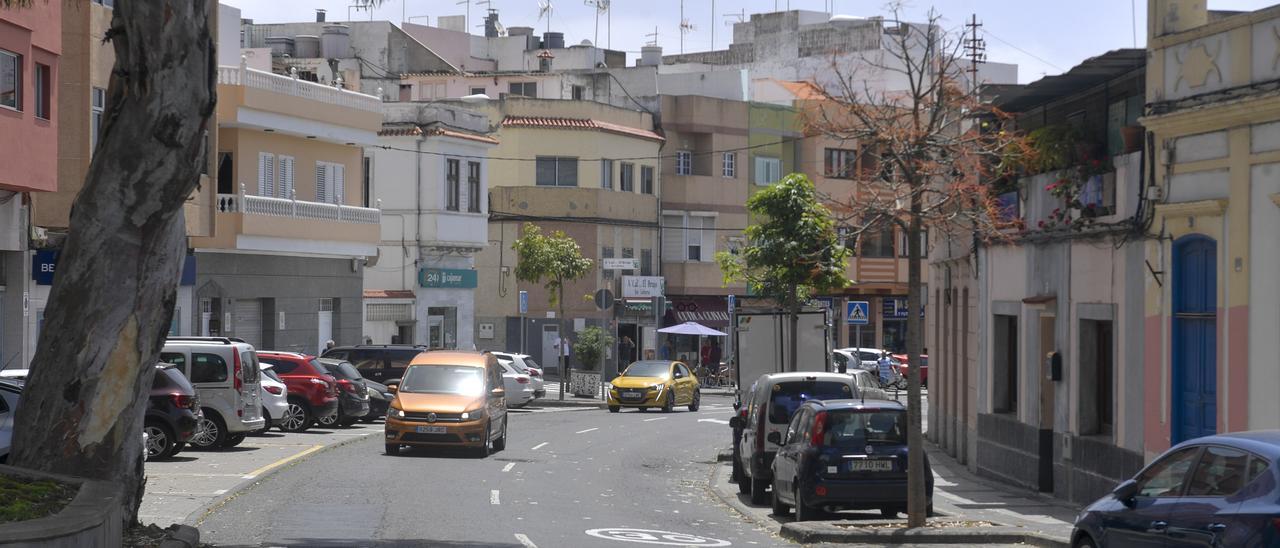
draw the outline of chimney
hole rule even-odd
[[[326,9],[316,9],[316,23],[322,23],[326,22]]]
[[[488,38],[495,38],[499,36],[498,26],[499,28],[498,12],[494,9],[490,9],[485,19],[484,24],[485,36]]]
[[[1154,37],[1177,33],[1193,29],[1208,24],[1208,12],[1206,0],[1149,0],[1148,28],[1150,37]]]

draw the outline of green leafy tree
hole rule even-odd
[[[789,312],[791,338],[789,348],[790,366],[795,371],[798,355],[798,317],[801,306],[812,294],[842,288],[850,283],[845,274],[849,252],[841,243],[831,213],[820,201],[812,182],[804,174],[792,173],[778,183],[754,194],[747,202],[748,211],[760,221],[746,228],[747,244],[739,253],[721,252],[716,256],[726,283],[743,281],[754,287],[759,294],[774,299]]]
[[[578,243],[560,230],[546,236],[538,225],[530,224],[525,226],[522,236],[514,242],[512,247],[517,253],[516,278],[521,281],[531,283],[541,283],[548,292],[548,301],[551,306],[559,306],[560,341],[567,341],[568,330],[565,323],[564,302],[564,284],[583,278],[592,271],[593,261],[583,257]],[[557,350],[561,383],[560,399],[564,399],[567,380],[567,365],[563,351]]]
[[[592,371],[596,370],[604,356],[606,348],[613,344],[614,338],[599,326],[590,326],[579,332],[577,340],[573,346],[574,352],[578,357],[585,369]]]

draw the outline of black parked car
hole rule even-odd
[[[369,395],[370,409],[369,413],[360,419],[362,422],[371,423],[380,418],[385,418],[390,404],[395,399],[395,394],[391,392],[387,386],[369,379],[364,380]]]
[[[147,460],[173,457],[181,450],[195,433],[201,414],[198,397],[194,388],[178,368],[170,364],[157,364],[145,416],[144,429],[146,436]]]
[[[370,410],[370,400],[364,380],[361,375],[353,365],[347,361],[329,358],[319,358],[319,362],[337,381],[339,388],[339,409],[337,415],[319,418],[320,425],[329,426],[336,424],[343,426],[350,426],[363,417],[367,416]]]
[[[907,508],[907,467],[908,463],[906,410],[899,402],[885,400],[809,400],[796,412],[784,433],[769,432],[770,441],[781,444],[773,461],[772,507],[775,515],[785,515],[794,506],[797,521],[813,520],[821,510],[878,509],[885,517],[894,517]],[[926,454],[924,464],[928,509],[932,512],[933,477]]]
[[[356,345],[337,347],[327,350],[321,357],[348,361],[356,367],[362,377],[387,385],[398,384],[408,364],[419,354],[426,351],[427,347],[419,345]]]

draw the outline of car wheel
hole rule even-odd
[[[774,485],[771,500],[772,514],[776,516],[785,516],[790,514],[790,507],[781,501],[779,494],[779,490],[776,485]]]
[[[1083,534],[1073,542],[1072,547],[1075,548],[1096,548],[1096,544],[1090,536],[1086,534]]]
[[[818,509],[806,506],[797,487],[794,493],[795,511],[795,521],[811,521],[818,518]]]
[[[888,519],[896,519],[899,513],[898,509],[894,508],[885,507],[880,509],[881,517]]]
[[[224,441],[220,446],[224,448],[229,448],[237,446],[246,439],[246,433],[238,433],[236,434],[230,434],[225,437]]]
[[[385,443],[385,451],[387,455],[392,456],[399,455],[401,447],[400,444],[394,443]]]
[[[184,442],[179,442],[174,444],[174,448],[170,455],[172,457],[178,455],[188,444]]]
[[[144,431],[147,435],[146,447],[147,453],[146,458],[148,460],[169,458],[175,453],[177,444],[176,437],[168,426],[158,421],[147,421],[144,427]]]
[[[608,410],[612,413],[616,413],[620,412],[620,406],[608,406]]]
[[[210,409],[204,409],[202,418],[198,421],[196,430],[189,442],[194,447],[202,449],[207,449],[221,446],[225,440],[226,432],[224,423],[218,414],[214,411]]]
[[[491,430],[492,426],[491,422],[487,422],[483,437],[481,446],[478,448],[477,453],[480,458],[486,458],[492,453],[491,444],[492,443],[491,436]]]
[[[317,418],[316,421],[319,425],[327,428],[331,428],[340,422],[340,413],[335,413],[326,416]]]
[[[693,399],[687,409],[691,412],[695,412],[699,410],[700,406],[700,390],[694,392]]]
[[[306,431],[310,426],[312,418],[308,409],[304,404],[299,401],[291,399],[288,403],[285,413],[280,425],[282,431],[294,433]]]
[[[669,413],[674,411],[675,404],[675,400],[674,391],[669,391],[666,400],[661,409],[665,413]]]
[[[501,437],[493,443],[493,447],[494,451],[501,451],[505,450],[508,432],[508,420],[504,418],[502,433]]]
[[[767,495],[768,483],[767,483],[759,478],[752,477],[750,483],[750,502],[754,505],[764,505],[767,501]]]
[[[732,466],[733,471],[730,478],[737,484],[739,492],[743,494],[749,493],[750,487],[750,479],[745,476],[740,463],[735,459]]]

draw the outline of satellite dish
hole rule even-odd
[[[499,37],[504,37],[508,36],[507,30],[505,28],[501,23],[495,22],[495,28],[497,32]]]

